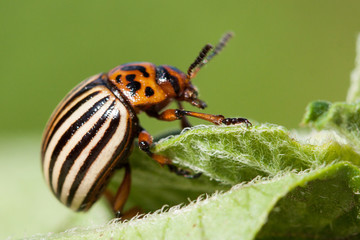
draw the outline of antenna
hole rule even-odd
[[[228,42],[234,35],[232,32],[226,32],[222,37],[218,43],[215,48],[210,44],[205,45],[195,60],[190,66],[188,70],[187,75],[188,79],[190,79],[194,78],[197,72],[207,63],[215,56],[221,52]],[[213,48],[213,51],[209,54],[210,50],[212,50]]]
[[[187,74],[188,79],[190,79],[194,76],[192,75],[197,73],[196,72],[199,70],[198,67],[204,60],[209,52],[213,49],[213,46],[210,44],[206,44],[200,52],[199,54],[195,60],[190,66],[188,69]]]

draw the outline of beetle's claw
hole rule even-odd
[[[122,216],[122,212],[120,211],[116,211],[115,214],[115,218],[119,220],[119,222]]]
[[[226,118],[222,120],[222,123],[226,125],[233,125],[237,124],[242,123],[246,124],[249,128],[250,127],[252,126],[251,122],[247,119],[243,118]]]

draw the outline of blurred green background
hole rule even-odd
[[[201,98],[207,101],[209,106],[206,112],[234,116],[242,116],[262,122],[270,122],[296,128],[306,105],[310,100],[323,99],[334,101],[344,100],[349,83],[348,78],[354,62],[355,37],[360,30],[360,1],[223,1],[219,2],[199,1],[69,1],[6,1],[0,1],[0,67],[2,78],[0,107],[2,111],[0,122],[0,133],[20,134],[26,131],[41,132],[50,114],[66,93],[83,79],[99,72],[105,72],[118,65],[134,61],[148,61],[158,64],[167,64],[175,66],[185,71],[205,43],[216,43],[225,31],[232,30],[236,35],[222,54],[201,71],[194,81],[200,91]],[[142,117],[143,125],[154,133],[177,124],[159,122]]]
[[[40,171],[39,149],[41,133],[52,111],[66,93],[82,80],[99,72],[105,72],[120,64],[135,61],[148,61],[158,64],[169,64],[186,71],[204,44],[217,42],[224,32],[231,30],[236,34],[226,49],[200,72],[194,82],[200,91],[200,97],[207,102],[209,107],[205,112],[229,116],[241,116],[261,122],[269,122],[283,125],[289,128],[297,127],[308,101],[320,99],[335,101],[345,100],[350,73],[354,65],[356,36],[360,31],[360,1],[241,1],[237,0],[227,1],[119,1],[71,0],[53,1],[36,0],[30,1],[10,1],[0,0],[0,69],[1,73],[0,106],[1,111],[0,126],[1,143],[0,150],[0,186],[3,191],[0,203],[0,222],[1,237],[7,236],[18,227],[10,225],[19,223],[27,229],[25,233],[30,234],[40,231],[53,231],[49,227],[37,228],[32,215],[36,210],[37,219],[52,216],[51,209],[56,208],[66,211],[47,190]],[[141,116],[142,125],[155,135],[179,124],[162,122]],[[46,198],[51,206],[42,205],[43,211],[39,213],[35,202]],[[206,123],[192,119],[192,124]],[[24,232],[20,231],[14,236],[21,236]],[[7,217],[11,212],[13,221]],[[196,110],[186,104],[187,109]],[[38,191],[32,191],[35,184]]]

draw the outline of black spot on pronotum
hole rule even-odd
[[[126,80],[131,83],[129,83],[125,86],[129,89],[130,89],[131,96],[134,96],[136,93],[141,87],[141,83],[137,81],[134,81],[136,77],[136,75],[134,74],[128,74],[130,75],[126,75]]]
[[[150,97],[150,96],[154,95],[154,90],[150,87],[146,87],[145,91],[145,95],[146,97]]]
[[[133,81],[131,82],[125,86],[129,89],[130,89],[131,96],[134,96],[139,89],[141,88],[141,84],[140,83],[136,81]]]
[[[121,74],[116,76],[116,81],[117,83],[121,83],[121,79],[122,75]]]
[[[140,71],[143,75],[145,77],[149,77],[149,73],[146,70],[146,68],[140,65],[127,65],[129,66],[125,66],[121,68],[121,70],[126,71],[131,71],[136,70]]]
[[[135,74],[130,74],[126,76],[126,80],[129,82],[133,82],[136,76]]]

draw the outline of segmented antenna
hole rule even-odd
[[[233,36],[234,34],[231,32],[226,32],[228,33],[224,34],[212,52],[208,55],[209,51],[214,48],[209,44],[207,44],[202,50],[199,55],[194,62],[190,66],[188,70],[188,79],[189,79],[193,78],[200,69],[215,56],[219,53],[221,52],[228,42]]]
[[[192,63],[188,69],[187,74],[187,75],[190,80],[192,76],[194,71],[195,70],[199,67],[197,66],[202,63],[202,62],[205,58],[211,49],[213,49],[213,46],[210,44],[206,44],[200,52],[198,56],[193,63]]]

